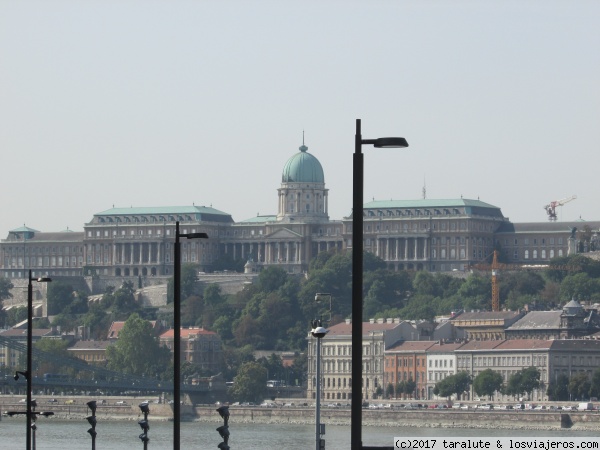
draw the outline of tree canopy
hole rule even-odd
[[[150,322],[141,318],[138,314],[132,314],[127,320],[119,334],[119,338],[115,344],[107,348],[108,367],[113,370],[136,375],[143,375],[150,374],[166,378],[165,370],[172,366],[170,362],[170,353],[168,349],[160,344]]]

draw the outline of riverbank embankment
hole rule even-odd
[[[555,411],[541,411],[495,410],[487,411],[443,409],[410,410],[394,409],[363,409],[362,414],[364,426],[385,426],[396,427],[400,426],[424,428],[468,428],[542,430],[565,429],[600,431],[600,411],[562,413]],[[241,423],[277,423],[310,424],[314,423],[315,408],[305,407],[252,407],[230,406],[230,421]],[[138,404],[144,400],[132,398],[123,399],[98,400],[96,414],[98,420],[137,420],[142,416]],[[44,400],[38,401],[38,411],[52,411],[55,418],[66,420],[78,420],[83,419],[90,414],[85,402],[92,400],[84,397],[55,403]],[[215,405],[194,406],[185,403],[181,407],[182,421],[222,422]],[[321,413],[321,423],[333,425],[350,425],[350,408],[322,408]],[[150,407],[150,417],[154,420],[173,420],[172,404],[151,402]],[[8,411],[25,411],[24,403],[14,398],[0,398],[0,409],[3,415]]]

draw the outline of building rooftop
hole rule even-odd
[[[506,329],[510,330],[549,329],[560,329],[560,318],[563,311],[531,311]]]
[[[181,328],[180,334],[182,339],[188,339],[191,337],[204,335],[205,336],[218,336],[215,332],[203,329],[204,328]],[[174,329],[169,329],[160,335],[160,339],[165,339],[174,338]]]

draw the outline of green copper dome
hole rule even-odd
[[[299,182],[320,183],[324,183],[324,173],[320,162],[311,154],[307,152],[308,148],[304,145],[299,148],[300,152],[291,157],[285,164],[282,175],[282,182]]]

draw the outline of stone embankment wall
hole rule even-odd
[[[593,430],[600,430],[600,413],[596,412],[585,413],[576,412],[569,414],[549,412],[487,411],[483,412],[443,410],[439,411],[362,410],[363,425],[392,426],[403,426],[441,428],[523,429],[533,429],[545,430],[567,428]],[[239,422],[280,423],[314,423],[315,412],[313,408],[266,408],[230,407],[230,423]],[[322,409],[321,414],[321,421],[326,424],[349,425],[351,413],[350,409]],[[220,418],[213,407],[197,407],[195,411],[199,420],[219,422]]]

